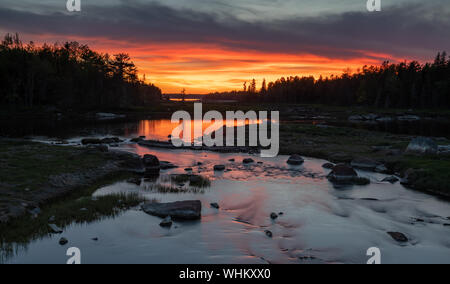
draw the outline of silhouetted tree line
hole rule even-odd
[[[136,67],[127,54],[119,54],[112,56],[93,51],[87,45],[83,45],[76,42],[68,42],[61,44],[37,46],[32,42],[23,45],[18,35],[7,34],[0,44],[0,105],[17,107],[52,106],[90,109],[88,108],[122,107],[146,105],[160,100],[161,90],[152,84],[146,84],[143,80],[139,80]]]
[[[255,92],[253,87],[239,91],[211,94],[209,98],[230,99],[251,102],[289,103],[315,103],[337,105],[361,105],[382,108],[450,108],[450,59],[444,51],[438,54],[433,63],[420,64],[416,61],[393,64],[385,62],[380,66],[365,66],[352,75],[350,71],[345,71],[342,75],[325,78],[320,77],[317,81],[314,77],[297,77],[282,78],[274,82],[269,83],[267,87],[264,80],[260,92]],[[254,80],[251,85],[254,86]]]

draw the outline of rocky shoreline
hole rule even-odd
[[[0,223],[6,223],[15,218],[21,217],[26,214],[32,214],[40,211],[40,207],[44,206],[55,200],[64,197],[81,188],[85,188],[103,179],[113,176],[120,176],[121,173],[143,173],[144,169],[141,158],[137,155],[129,153],[117,151],[106,151],[96,148],[82,148],[64,147],[63,151],[68,160],[63,163],[71,163],[71,160],[80,159],[84,154],[99,160],[98,166],[92,167],[85,167],[73,172],[62,172],[45,177],[47,182],[36,184],[35,188],[20,189],[20,180],[16,185],[9,183],[2,183],[3,187],[0,196]],[[31,142],[28,146],[34,149],[53,147],[60,147],[57,149],[62,150],[62,147],[58,146],[39,145]],[[39,153],[36,153],[37,158],[44,164],[47,157],[39,157]],[[22,140],[8,140],[8,143],[18,143]],[[5,142],[5,140],[1,140],[0,142]]]

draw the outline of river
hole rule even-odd
[[[202,220],[195,222],[175,222],[170,230],[159,226],[161,219],[144,213],[138,207],[127,211],[117,217],[83,225],[74,224],[65,228],[64,234],[47,237],[29,243],[26,249],[19,249],[14,256],[8,259],[6,263],[65,263],[68,258],[66,251],[68,247],[80,248],[82,263],[299,263],[366,263],[369,258],[366,253],[370,247],[380,248],[382,263],[450,263],[450,242],[449,227],[443,225],[449,222],[450,204],[435,197],[406,189],[399,184],[381,182],[385,175],[361,171],[357,173],[372,180],[370,185],[336,189],[326,178],[329,170],[322,168],[323,160],[307,158],[302,166],[290,166],[286,163],[288,156],[264,159],[256,155],[228,154],[182,150],[149,149],[130,143],[121,143],[116,150],[155,155],[161,160],[175,163],[180,168],[161,171],[160,180],[170,174],[185,173],[185,167],[191,167],[194,173],[209,177],[212,185],[201,192],[171,193],[160,193],[150,190],[151,182],[143,182],[140,186],[123,181],[98,189],[93,196],[117,193],[139,193],[147,198],[167,202],[183,200],[200,200],[202,204]],[[125,139],[143,135],[150,139],[166,140],[174,126],[167,120],[142,121],[125,125],[88,129],[82,135],[78,132],[63,137],[71,144],[77,144],[82,137],[115,135]],[[386,232],[403,232],[410,241],[401,244],[393,240]],[[228,171],[219,173],[212,170],[215,164],[225,164]],[[69,245],[61,246],[57,242],[62,235],[69,240]],[[256,162],[245,166],[241,160],[250,156]],[[271,212],[282,213],[275,221],[270,218]],[[48,142],[55,138],[35,137],[36,140]],[[209,207],[213,201],[221,205],[219,210]],[[272,239],[265,235],[267,229],[273,233]]]

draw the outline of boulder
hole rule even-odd
[[[145,167],[145,171],[146,175],[155,175],[159,174],[161,167],[160,168],[160,163],[157,157],[153,155],[148,154],[144,155],[142,162],[143,161]]]
[[[437,154],[438,150],[438,146],[434,140],[430,138],[422,137],[417,137],[412,140],[406,150],[407,153],[418,154],[422,154],[420,155],[427,154]]]
[[[147,203],[141,206],[142,210],[146,213],[150,215],[157,216],[162,218],[166,218],[168,216],[175,220],[196,220],[201,218],[201,212],[202,204],[198,199],[194,201],[181,201],[170,203]]]
[[[106,144],[110,144],[119,143],[123,142],[123,141],[116,137],[113,137],[109,138],[105,138],[101,140],[101,143]]]
[[[160,164],[160,169],[164,170],[178,168],[177,166],[169,162],[165,161],[161,161]]]
[[[385,165],[381,164],[377,166],[374,171],[378,173],[388,173],[389,171]]]
[[[171,217],[169,216],[167,216],[160,224],[161,227],[169,228],[171,227],[173,223]]]
[[[66,245],[68,242],[68,240],[67,239],[63,237],[63,239],[62,237],[59,241],[59,244],[62,246]]]
[[[322,165],[323,168],[328,169],[333,169],[335,165],[331,163],[326,163]]]
[[[370,159],[362,158],[357,158],[359,159],[355,159],[351,162],[351,166],[354,168],[371,171],[374,171],[380,164],[376,161]]]
[[[359,177],[358,176],[355,170],[351,167],[347,165],[343,164],[339,164],[335,166],[334,166],[331,172],[328,177],[333,180],[340,181],[350,180],[354,178]]]
[[[250,158],[247,158],[243,160],[243,163],[246,164],[254,163],[254,160]]]
[[[290,165],[300,165],[304,163],[304,159],[299,155],[295,154],[293,155],[288,159],[287,163]]]
[[[402,233],[398,232],[388,232],[388,233],[395,241],[403,243],[408,242],[408,238]]]
[[[382,182],[388,182],[392,184],[394,184],[400,180],[398,178],[394,176],[389,176],[391,177],[387,177],[382,180]]]
[[[214,167],[214,171],[224,171],[225,170],[225,166],[223,165],[215,165]]]

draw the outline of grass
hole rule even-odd
[[[173,185],[161,184],[157,183],[159,184],[152,184],[148,189],[152,191],[156,191],[160,193],[173,193],[177,194],[184,193],[189,193],[202,194],[206,191],[202,188],[188,187],[189,188],[182,187],[178,187]]]
[[[171,181],[177,184],[181,184],[189,182],[189,186],[197,188],[205,188],[210,186],[211,184],[211,180],[210,182],[209,178],[203,176],[197,175],[179,174],[181,175],[171,175],[170,177]]]
[[[13,256],[17,247],[26,248],[28,242],[48,236],[52,233],[47,224],[55,224],[62,229],[74,223],[79,224],[87,224],[107,218],[113,218],[132,207],[135,207],[146,200],[137,194],[119,194],[103,196],[93,199],[91,196],[97,189],[123,179],[129,176],[128,174],[112,174],[90,186],[78,190],[67,196],[41,208],[41,212],[35,219],[32,215],[27,215],[14,219],[7,224],[0,224],[0,263],[5,261],[9,257]],[[53,216],[54,220],[48,221]]]
[[[27,189],[34,190],[44,185],[48,182],[50,176],[65,173],[70,173],[77,172],[81,170],[92,169],[99,167],[107,161],[107,157],[99,152],[87,152],[83,149],[63,146],[46,145],[41,143],[34,143],[29,141],[9,140],[0,140],[0,174],[3,187],[9,187],[15,190]],[[2,194],[2,190],[0,190],[0,197]]]

